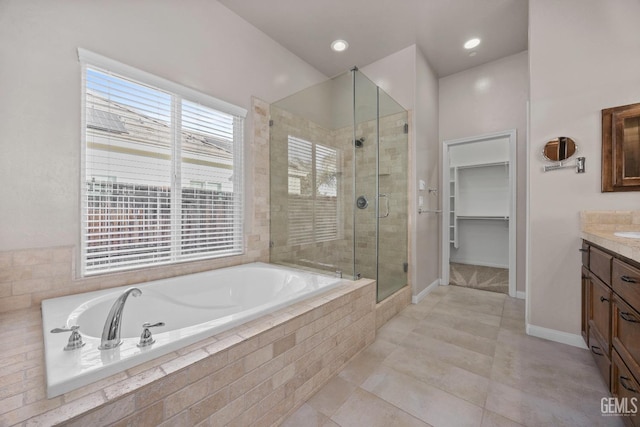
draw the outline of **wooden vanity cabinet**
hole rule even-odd
[[[582,251],[583,266],[582,271],[582,334],[606,383],[615,397],[636,397],[640,408],[640,264],[587,242],[583,242]],[[628,425],[640,427],[640,414],[624,419]]]

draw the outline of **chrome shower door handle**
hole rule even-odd
[[[385,194],[379,194],[378,201],[379,201],[378,204],[380,204],[380,199],[383,198],[385,199],[386,213],[383,215],[378,214],[378,218],[385,218],[389,216],[390,212],[389,197]],[[380,211],[379,206],[378,208],[378,212]]]

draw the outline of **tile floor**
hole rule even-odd
[[[456,263],[450,262],[450,284],[501,293],[508,294],[509,278],[509,269],[482,266]]]
[[[368,427],[413,426],[554,426],[622,426],[622,419],[615,417],[602,417],[600,410],[600,399],[609,395],[589,352],[585,350],[528,336],[524,332],[524,302],[501,294],[453,286],[444,286],[433,291],[419,304],[409,306],[379,330],[375,342],[360,354],[284,422],[283,427],[316,426]]]

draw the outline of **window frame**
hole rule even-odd
[[[88,277],[152,267],[172,265],[201,260],[243,255],[247,252],[243,226],[246,191],[244,183],[244,150],[245,140],[244,136],[247,110],[171,81],[84,49],[78,47],[78,57],[81,67],[81,151],[79,209],[80,207],[79,260],[77,269],[80,277]],[[117,265],[99,269],[88,269],[87,226],[84,219],[88,209],[87,174],[87,74],[88,68],[104,73],[116,75],[170,94],[172,102],[181,104],[185,101],[234,116],[234,140],[232,144],[233,184],[233,229],[235,235],[232,242],[233,248],[220,254],[211,251],[197,252],[203,256],[174,255],[180,252],[180,238],[175,238],[174,233],[180,234],[183,224],[181,219],[182,205],[182,195],[181,176],[176,174],[181,170],[179,166],[171,171],[169,176],[172,192],[171,216],[177,219],[172,224],[171,251],[172,255],[169,260],[159,261],[147,260],[139,264],[121,266]],[[181,163],[181,127],[178,119],[171,123],[172,132],[176,134],[171,140],[172,164]]]

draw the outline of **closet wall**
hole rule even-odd
[[[504,268],[509,268],[509,138],[501,138],[492,140],[451,146],[449,151],[450,163],[450,228],[449,232],[451,248],[450,255],[450,262]]]

